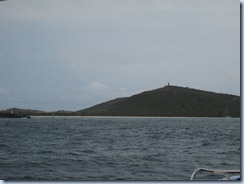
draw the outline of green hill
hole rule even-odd
[[[139,94],[134,95],[130,97],[120,98],[96,105],[92,107],[82,110],[76,112],[77,115],[88,115],[105,116],[164,116],[187,117],[224,117],[222,116],[240,117],[240,97],[233,95],[217,93],[200,90],[181,87],[173,86],[165,86],[165,87],[149,91],[143,92]]]
[[[31,115],[46,115],[49,113],[45,113],[47,112],[36,110],[26,109],[10,108],[12,109],[8,109],[0,111],[0,117],[4,117],[15,118],[25,117]]]
[[[8,109],[0,111],[0,118],[19,118],[29,116],[54,116],[52,115],[59,116],[71,116],[76,115],[75,112],[71,111],[61,110],[52,112],[48,112],[37,110],[27,109],[11,108],[12,109]]]

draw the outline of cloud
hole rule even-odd
[[[10,92],[7,88],[3,87],[0,86],[0,95],[9,95],[10,93]]]
[[[35,104],[43,101],[43,108],[55,104],[67,105],[67,109],[72,106],[68,103],[73,103],[72,109],[77,109],[115,98],[134,94],[139,91],[150,90],[169,83],[185,86],[191,86],[196,84],[202,89],[208,89],[221,92],[228,91],[234,93],[239,92],[239,87],[230,85],[239,83],[239,39],[239,2],[227,0],[132,0],[10,0],[0,4],[0,50],[0,77],[3,81],[0,85],[1,104],[10,104],[11,100],[7,101],[8,96],[18,97],[24,103],[31,101]],[[221,82],[225,88],[218,87]]]
[[[83,88],[84,91],[90,93],[94,95],[96,95],[100,93],[109,93],[111,92],[111,88],[108,86],[99,82],[95,81],[91,82],[90,82],[87,86]]]

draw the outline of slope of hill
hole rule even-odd
[[[31,115],[48,115],[48,113],[43,111],[38,110],[24,109],[14,108],[10,108],[12,109],[8,109],[0,111],[0,117],[5,117],[16,118],[25,117]]]
[[[233,95],[217,93],[200,90],[181,87],[173,86],[165,86],[165,87],[149,91],[147,91],[125,98],[121,98],[113,100],[100,104],[94,106],[83,110],[77,111],[77,115],[86,115],[119,116],[169,116],[182,117],[180,116],[189,117],[224,117],[222,116],[240,117],[240,97]]]
[[[0,111],[0,117],[5,118],[19,118],[29,116],[54,116],[52,115],[59,116],[71,116],[76,115],[75,112],[71,111],[62,110],[51,112],[42,111],[38,110],[27,109],[11,108],[12,109],[8,109]]]

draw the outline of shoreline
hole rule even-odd
[[[161,119],[166,118],[164,119],[175,118],[226,118],[224,119],[229,118],[241,118],[239,117],[189,117],[185,116],[179,117],[175,116],[177,117],[169,116],[57,116],[53,115],[55,116],[31,116],[31,118],[76,118],[87,119],[88,118],[92,119],[90,118],[97,119],[133,119],[131,118],[140,119]]]

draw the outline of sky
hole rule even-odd
[[[68,110],[80,110],[115,98],[129,96],[145,91],[159,88],[165,86],[168,82],[172,85],[187,87],[228,94],[240,95],[240,1],[235,0],[89,0],[9,0],[0,2],[0,110],[14,107],[50,111],[63,109]]]

